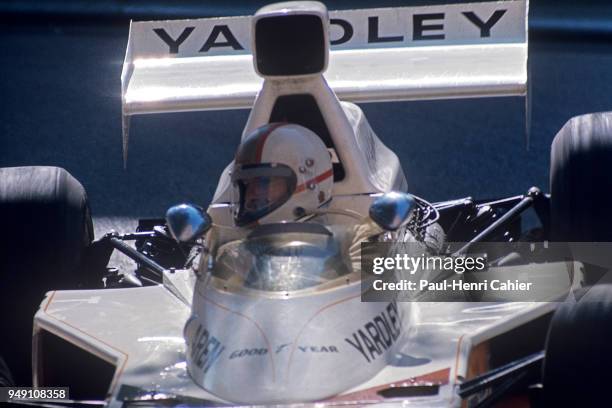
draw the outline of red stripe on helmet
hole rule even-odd
[[[316,177],[301,184],[296,187],[294,194],[299,193],[306,190],[307,185],[312,184],[317,184],[327,179],[328,178],[333,176],[333,169],[330,168],[329,170],[317,176]]]
[[[266,141],[269,135],[276,129],[281,126],[285,124],[283,121],[278,123],[272,123],[268,125],[260,139],[257,144],[256,151],[255,163],[261,163],[263,153],[263,149]]]

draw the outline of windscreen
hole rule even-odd
[[[321,225],[304,223],[284,223],[280,224],[267,224],[258,228],[244,240],[229,242],[218,249],[213,275],[224,280],[233,288],[243,288],[267,292],[282,292],[302,290],[325,284],[351,272],[345,251],[342,250],[342,245],[330,231]]]

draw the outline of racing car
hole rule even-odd
[[[43,402],[47,404],[89,403],[114,407],[242,405],[520,406],[597,406],[606,400],[612,352],[612,289],[605,284],[610,266],[605,244],[611,237],[612,216],[608,206],[612,184],[607,167],[612,155],[612,112],[573,117],[558,133],[551,147],[550,194],[534,187],[523,194],[491,200],[464,198],[432,203],[411,193],[400,161],[375,133],[356,102],[511,96],[527,96],[527,1],[513,0],[469,4],[334,11],[317,2],[292,2],[267,5],[252,16],[189,20],[132,22],[122,76],[124,161],[127,157],[131,115],[249,107],[251,111],[235,156],[221,175],[212,201],[206,209],[187,202],[171,207],[163,218],[140,220],[136,232],[110,232],[95,241],[85,188],[64,169],[53,167],[1,168],[0,206],[8,227],[2,253],[3,310],[16,310],[5,318],[5,327],[15,327],[14,335],[3,335],[3,353],[9,362],[27,359],[31,333],[32,384],[37,387],[69,387],[71,401]],[[418,249],[420,254],[454,258],[484,253],[487,278],[541,281],[545,293],[529,299],[467,289],[450,299],[429,296],[427,286],[412,299],[366,297],[376,276],[368,270],[368,244]],[[18,292],[24,306],[49,289],[28,328],[32,311],[12,307]],[[115,250],[135,261],[134,271],[110,267],[108,261]],[[436,283],[458,278],[453,274],[435,275]],[[525,222],[531,210],[538,222]],[[2,385],[12,384],[7,372]]]

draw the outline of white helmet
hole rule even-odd
[[[269,223],[295,220],[315,210],[330,200],[333,183],[333,170],[330,154],[321,139],[312,131],[296,124],[278,123],[270,123],[254,130],[246,136],[237,151],[231,176],[233,188],[232,200],[234,207],[234,219],[237,226],[244,226],[256,223]]]

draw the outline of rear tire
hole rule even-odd
[[[31,338],[33,317],[46,292],[50,290],[77,288],[83,277],[78,268],[85,249],[93,241],[93,226],[85,190],[81,184],[64,169],[55,167],[17,167],[0,169],[0,215],[3,227],[0,233],[0,305],[4,329],[0,341],[0,350],[12,372],[16,384],[25,385],[31,383]]]
[[[598,285],[588,289],[581,289],[577,294],[579,301],[575,303],[564,302],[556,311],[551,322],[547,338],[546,353],[543,369],[543,387],[544,407],[594,407],[609,406],[609,390],[610,368],[612,364],[612,285]]]
[[[612,165],[612,111],[578,116],[569,120],[557,134],[552,144],[551,151],[550,185],[551,195],[551,237],[554,241],[573,242],[605,242],[612,241],[612,179],[610,170]]]
[[[568,121],[555,137],[551,149],[550,187],[551,191],[551,241],[568,242],[572,257],[584,264],[584,280],[586,285],[593,285],[597,283],[612,283],[612,274],[608,273],[612,267],[612,263],[608,254],[610,244],[594,245],[572,245],[571,242],[612,242],[612,212],[610,208],[612,201],[612,179],[610,169],[612,162],[612,112],[605,112],[577,116]]]

